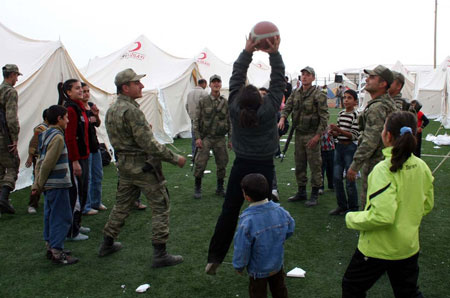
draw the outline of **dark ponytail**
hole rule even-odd
[[[240,114],[239,123],[241,127],[246,128],[257,127],[259,124],[259,120],[257,116],[257,111],[262,103],[262,98],[258,90],[255,86],[251,85],[247,85],[242,88],[241,89],[237,97],[239,104],[240,110]]]
[[[415,151],[416,147],[417,139],[416,141],[417,122],[415,116],[411,112],[403,111],[399,111],[391,114],[388,118],[386,122],[386,131],[391,133],[393,137],[393,145],[391,163],[392,164],[390,168],[391,172],[395,172],[401,169],[404,163],[411,155]]]
[[[64,105],[66,101],[70,100],[69,96],[67,95],[67,91],[72,89],[72,85],[77,82],[79,81],[75,79],[70,79],[62,83],[63,82],[58,83],[57,87],[59,96],[58,101],[58,105]]]

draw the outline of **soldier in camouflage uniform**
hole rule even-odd
[[[318,193],[322,183],[321,165],[322,167],[320,137],[326,128],[329,117],[328,110],[327,99],[326,95],[322,92],[320,87],[312,86],[312,83],[315,79],[315,72],[313,68],[308,66],[301,70],[301,78],[302,84],[301,88],[297,88],[288,99],[284,108],[281,113],[281,118],[278,124],[279,128],[283,129],[285,120],[292,112],[292,122],[295,129],[295,162],[296,168],[295,172],[298,188],[298,192],[287,200],[290,202],[298,201],[307,199],[306,189],[307,179],[307,164],[309,163],[311,174],[311,180],[312,190],[310,199],[304,203],[307,206],[314,206],[318,204]]]
[[[165,180],[161,170],[161,160],[183,167],[187,159],[172,152],[165,146],[158,143],[153,136],[150,126],[135,99],[142,97],[143,84],[139,80],[146,75],[138,75],[130,68],[116,74],[115,80],[118,96],[114,104],[108,109],[105,119],[106,127],[109,139],[116,152],[119,179],[115,205],[104,228],[104,240],[99,252],[100,257],[116,252],[122,247],[120,243],[114,241],[139,196],[141,192],[146,196],[152,209],[152,244],[154,248],[153,267],[159,267],[179,264],[183,261],[183,257],[169,255],[166,251],[166,245],[169,235],[169,219],[170,203]]]
[[[195,169],[194,173],[195,181],[195,189],[194,198],[201,199],[201,183],[204,171],[208,163],[210,148],[213,151],[216,163],[217,171],[217,182],[216,195],[225,196],[224,187],[224,180],[226,173],[226,168],[228,161],[227,143],[225,137],[228,133],[228,145],[231,149],[231,128],[227,102],[226,98],[220,95],[220,90],[222,86],[221,77],[217,75],[213,75],[210,79],[211,94],[201,98],[197,107],[194,123],[194,131],[196,138],[196,146],[198,151],[195,160]]]
[[[361,169],[362,184],[361,205],[363,210],[365,205],[367,192],[367,179],[369,174],[377,163],[383,159],[382,150],[384,146],[382,141],[381,134],[383,130],[385,121],[389,115],[397,109],[393,100],[388,94],[388,90],[393,82],[394,77],[391,71],[385,67],[380,65],[372,70],[365,69],[364,72],[370,76],[366,80],[366,85],[365,90],[370,93],[372,98],[368,103],[364,110],[359,117],[360,137],[358,141],[358,147],[354,155],[352,164],[351,164],[347,173],[347,179],[350,181],[355,181],[357,172]]]
[[[415,114],[416,114],[416,111],[411,106],[409,100],[403,97],[401,91],[405,83],[405,79],[404,75],[396,71],[392,71],[394,80],[390,87],[388,91],[390,97],[393,99],[398,110],[409,111]]]
[[[18,94],[14,87],[18,79],[18,75],[22,75],[17,66],[13,64],[7,64],[2,69],[4,80],[0,86],[0,113],[2,113],[2,120],[0,132],[0,185],[1,189],[0,202],[0,212],[14,214],[15,210],[9,201],[9,194],[15,187],[15,183],[17,179],[20,160],[19,159],[17,148],[18,137],[20,128],[18,118]]]

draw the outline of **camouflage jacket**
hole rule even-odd
[[[229,141],[231,138],[231,129],[228,105],[227,99],[221,95],[217,100],[212,95],[202,96],[197,106],[194,124],[194,129],[195,137],[203,139],[208,136],[211,137],[222,137],[228,134]]]
[[[399,93],[393,97],[391,98],[393,99],[398,110],[403,111],[407,111],[411,112],[415,114],[417,113],[414,108],[412,108],[408,99],[402,97],[402,93],[401,92]]]
[[[17,141],[20,129],[18,117],[18,94],[14,87],[5,81],[4,80],[0,86],[0,107],[5,113],[6,123],[9,130],[10,137],[12,142]]]
[[[307,134],[316,134],[321,135],[326,128],[329,117],[327,101],[327,96],[322,92],[320,87],[311,86],[308,90],[304,91],[301,87],[296,89],[287,100],[284,108],[281,113],[281,116],[287,118],[292,112],[292,118],[293,124],[299,132]]]
[[[382,141],[381,134],[383,130],[385,121],[389,114],[397,110],[397,109],[393,100],[387,93],[369,101],[364,111],[360,114],[358,122],[360,131],[361,133],[358,141],[359,145],[354,155],[352,164],[351,164],[350,168],[356,171],[359,171],[364,163],[369,160],[377,160],[381,161],[383,157],[382,150],[384,146]]]
[[[173,164],[177,164],[179,156],[175,154],[164,145],[158,143],[154,137],[149,124],[146,119],[144,114],[139,108],[139,104],[134,100],[127,96],[120,94],[115,102],[111,105],[106,114],[105,120],[108,136],[111,144],[118,155],[122,154],[127,155],[143,155],[147,158],[151,158],[165,161]]]

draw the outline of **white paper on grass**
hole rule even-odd
[[[208,174],[212,172],[210,170],[206,170],[205,169],[204,174]]]
[[[306,273],[307,272],[302,269],[298,267],[295,267],[295,268],[288,272],[287,275],[289,277],[302,277],[304,278]]]
[[[136,292],[141,293],[142,293],[146,292],[149,287],[150,289],[150,285],[148,284],[142,284],[144,285],[140,285],[136,290]]]
[[[445,133],[446,134],[442,135],[435,136],[431,134],[428,134],[425,139],[426,141],[430,141],[439,146],[446,145],[450,145],[450,136]]]

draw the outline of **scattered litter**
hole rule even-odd
[[[136,292],[141,293],[143,293],[147,291],[148,289],[149,287],[150,289],[150,284],[142,284],[144,285],[140,285],[136,290]]]
[[[442,135],[435,136],[431,134],[428,134],[425,139],[426,141],[430,141],[434,143],[436,145],[450,145],[450,136],[449,136],[445,133],[446,134]],[[435,146],[434,148],[436,148]]]
[[[190,175],[187,174],[184,176],[188,177]]]
[[[307,272],[302,269],[298,267],[295,267],[295,268],[288,272],[287,275],[289,277],[302,277],[304,278],[306,273]]]
[[[435,146],[432,148],[436,149],[440,149],[442,147],[438,146]]]
[[[212,172],[210,170],[206,170],[205,169],[204,174],[210,174]]]
[[[187,157],[192,157],[192,154],[188,154]]]
[[[290,186],[290,183],[287,183],[287,186]]]
[[[124,289],[126,287],[123,283],[123,285],[121,285],[121,288]]]
[[[291,171],[295,171],[295,168],[291,168]]]
[[[175,189],[179,188],[179,186],[174,186]]]

